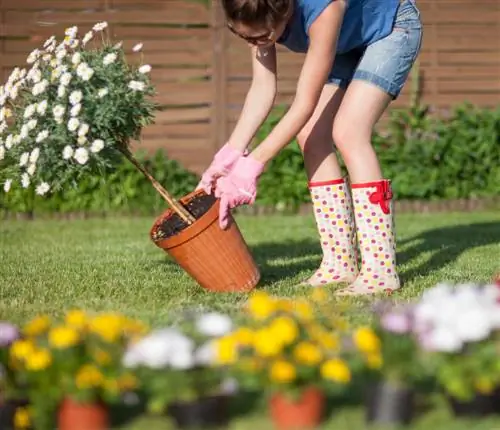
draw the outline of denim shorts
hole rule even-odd
[[[422,24],[419,11],[414,0],[402,0],[397,12],[392,32],[387,36],[366,47],[356,49],[336,56],[332,70],[328,78],[327,82],[345,89],[352,80],[362,80],[376,85],[395,99],[401,91],[405,83],[421,47],[422,37]]]

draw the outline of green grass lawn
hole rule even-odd
[[[212,308],[234,312],[245,302],[247,295],[206,293],[150,241],[148,235],[153,218],[118,218],[80,221],[36,221],[30,222],[0,221],[0,319],[21,322],[39,313],[58,315],[70,308],[77,307],[92,311],[115,310],[159,326],[170,321],[185,307]],[[473,214],[403,214],[397,217],[398,261],[404,288],[392,296],[397,300],[406,300],[419,295],[425,289],[441,281],[462,282],[488,282],[500,268],[500,213],[477,213]],[[320,250],[313,217],[273,216],[256,218],[239,216],[238,223],[262,271],[261,287],[272,293],[291,296],[304,294],[306,289],[294,286],[313,272],[320,260]],[[439,408],[437,412],[424,415],[413,428],[420,429],[429,424],[433,430],[488,429],[500,428],[500,421],[451,423],[447,409]],[[348,408],[335,412],[325,428],[348,430],[365,428],[362,413]],[[371,298],[348,298],[350,318],[359,321],[368,320]],[[236,420],[233,429],[271,428],[264,417]],[[152,430],[170,428],[166,422],[147,419],[131,424],[128,428],[140,429],[148,427]]]

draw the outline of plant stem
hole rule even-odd
[[[123,147],[119,149],[124,155],[138,170],[142,172],[147,179],[151,182],[154,187],[162,197],[166,200],[169,205],[181,218],[185,222],[189,225],[195,222],[195,218],[176,200],[167,191],[137,160],[128,149]]]

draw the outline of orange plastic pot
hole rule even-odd
[[[88,404],[79,404],[70,399],[65,399],[61,404],[58,411],[58,430],[109,430],[109,414],[107,408],[102,403]]]
[[[210,208],[194,222],[175,235],[161,239],[157,239],[157,232],[163,223],[175,214],[171,209],[166,210],[161,216],[157,218],[150,232],[150,237],[156,245],[167,253],[204,289],[214,292],[249,292],[257,285],[260,279],[260,272],[240,231],[234,219],[231,218],[229,226],[226,230],[221,229],[218,222],[219,214],[219,198]],[[180,199],[181,203],[186,204],[196,197],[205,193],[200,190],[191,193]]]
[[[271,398],[269,404],[270,413],[272,421],[276,429],[282,430],[311,429],[315,428],[321,423],[325,406],[325,394],[320,390],[312,387],[304,390],[299,399],[293,400],[280,393],[274,394]]]

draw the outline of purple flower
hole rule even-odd
[[[19,337],[19,332],[17,327],[7,322],[0,322],[0,347],[7,347]]]
[[[399,334],[404,334],[408,333],[411,329],[411,320],[409,315],[405,313],[400,313],[395,312],[391,313],[387,313],[381,317],[381,324],[384,329],[391,332]]]

